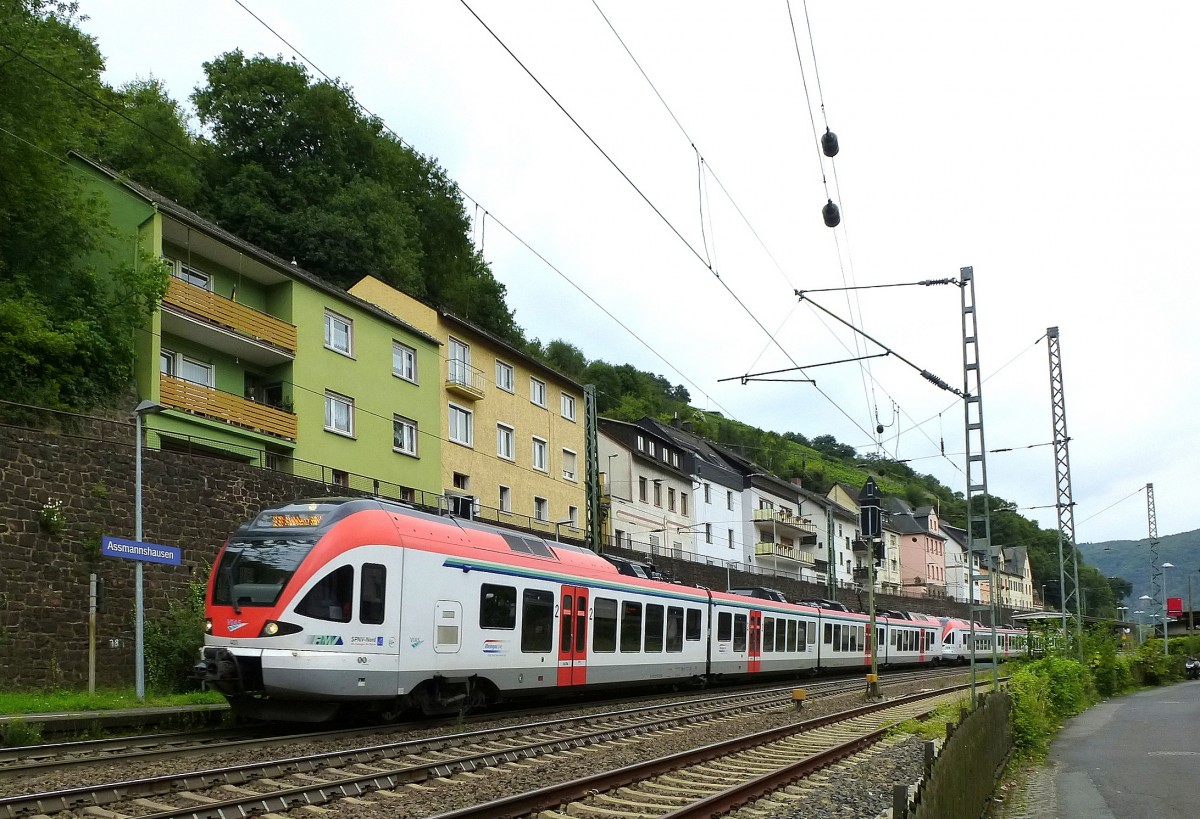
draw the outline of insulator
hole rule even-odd
[[[827,203],[822,209],[822,214],[824,222],[827,227],[834,228],[840,224],[841,218],[839,207],[829,199]]]
[[[876,428],[877,434],[882,434],[884,431],[885,427],[881,424],[877,424]]]
[[[827,157],[834,157],[838,154],[840,149],[838,139],[836,134],[830,131],[827,126],[826,132],[821,137],[821,144],[823,152]]]

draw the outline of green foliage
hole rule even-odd
[[[39,523],[41,528],[53,537],[62,533],[66,526],[66,520],[60,500],[55,499],[49,501],[42,506],[39,515]]]
[[[30,723],[16,718],[0,729],[0,744],[10,747],[16,747],[40,744],[43,740],[43,725],[39,723]]]
[[[1019,752],[1034,756],[1043,755],[1051,738],[1063,720],[1081,712],[1096,701],[1096,692],[1089,669],[1078,661],[1056,656],[1049,656],[1041,660],[1026,664],[1015,670],[1010,678],[1009,689],[1013,698],[1013,721],[1014,743]]]
[[[207,586],[202,578],[208,573],[200,571],[188,584],[185,597],[169,600],[166,615],[146,620],[144,635],[144,650],[147,688],[162,693],[180,693],[192,685],[189,677],[198,658],[204,635],[204,600]]]
[[[1138,649],[1136,657],[1136,667],[1143,683],[1147,685],[1159,685],[1182,679],[1184,655],[1178,651],[1169,655],[1164,654],[1162,639],[1147,639]],[[1176,641],[1171,640],[1173,649]]]

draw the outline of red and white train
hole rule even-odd
[[[631,575],[589,550],[463,519],[434,515],[384,500],[335,498],[291,503],[265,511],[236,531],[219,554],[208,586],[206,634],[198,676],[225,695],[237,712],[262,719],[328,719],[342,706],[388,714],[415,707],[430,712],[482,706],[501,700],[650,684],[703,684],[717,679],[869,667],[869,616],[681,585]],[[958,659],[944,644],[962,621],[877,617],[878,661],[882,666],[927,664]],[[1003,655],[1018,654],[1025,632],[1005,630]]]

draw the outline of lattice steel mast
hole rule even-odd
[[[998,619],[996,573],[998,562],[992,560],[990,513],[987,484],[983,411],[978,339],[978,328],[972,266],[959,269],[962,311],[964,383],[963,390],[966,461],[966,543],[968,555],[967,582],[971,616],[969,635],[970,646],[972,707],[976,704],[976,613],[988,612],[991,628],[992,664],[992,689],[999,688],[996,624]],[[982,578],[988,581],[988,605],[983,605],[982,594],[976,595],[976,581]],[[973,499],[977,495],[983,498],[981,511],[976,511]],[[987,570],[985,574],[976,574],[976,562]]]
[[[1068,618],[1073,619],[1073,628],[1080,652],[1082,649],[1082,619],[1084,610],[1079,590],[1078,555],[1075,543],[1069,452],[1061,353],[1058,327],[1049,327],[1047,331],[1054,448],[1056,472],[1056,505],[1059,533],[1058,547],[1060,603],[1062,611],[1062,626],[1064,634],[1068,632]],[[1072,573],[1068,575],[1066,569],[1065,552],[1068,548],[1072,558]],[[1074,617],[1070,612],[1072,598],[1075,603]]]
[[[1154,613],[1154,622],[1163,621],[1163,616],[1166,609],[1165,590],[1161,580],[1162,572],[1159,562],[1159,556],[1158,547],[1160,542],[1158,538],[1153,483],[1146,483],[1149,540],[1149,548],[1152,572],[1151,577],[1151,595],[1156,607]],[[1167,635],[1164,628],[1164,642]]]

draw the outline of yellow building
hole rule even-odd
[[[583,386],[532,358],[488,332],[450,314],[428,306],[373,277],[365,277],[350,289],[350,293],[383,309],[442,342],[439,383],[441,387],[442,484],[452,512],[509,525],[526,527],[565,537],[583,538],[585,522],[586,454]]]

